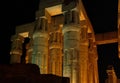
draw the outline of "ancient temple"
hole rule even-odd
[[[56,2],[55,0],[51,1],[47,0],[45,2],[42,0],[41,1],[38,12],[37,10],[36,13],[36,21],[31,23],[21,25],[16,27],[16,35],[13,35],[11,39],[13,44],[12,43],[11,53],[10,51],[11,57],[11,63],[20,63],[21,61],[21,57],[24,56],[24,63],[31,63],[36,64],[39,66],[41,74],[52,74],[65,77],[69,77],[70,79],[70,83],[99,83],[98,66],[97,62],[98,58],[97,49],[96,45],[100,44],[119,41],[119,37],[118,35],[118,40],[114,39],[113,40],[109,39],[107,39],[111,41],[105,41],[107,40],[101,38],[102,34],[95,35],[94,32],[93,28],[87,15],[83,4],[81,0],[78,1],[76,5],[75,2],[74,2],[65,7],[60,0]],[[118,83],[117,78],[112,67],[107,71],[108,73],[108,78],[106,82],[107,83]],[[25,39],[25,38],[29,38],[29,42],[26,43],[24,47],[25,47],[25,53],[23,53],[24,49],[23,51],[22,44],[24,43]],[[119,20],[118,18],[118,30],[119,28]],[[45,4],[49,3],[54,5]],[[43,6],[40,6],[42,2]],[[112,33],[112,34],[116,34],[117,33]],[[109,81],[112,80],[113,82]],[[118,33],[119,34],[120,29]],[[114,79],[109,79],[112,78]]]

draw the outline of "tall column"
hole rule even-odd
[[[80,55],[79,61],[80,63],[80,70],[79,68],[80,72],[80,83],[88,83],[88,44],[87,31],[87,25],[84,25],[80,27],[80,32],[81,30],[80,35],[80,53],[79,51]]]
[[[118,56],[120,60],[120,0],[118,0]],[[120,83],[120,77],[118,77],[118,83]]]
[[[120,59],[120,0],[118,0],[118,55]]]
[[[14,35],[13,37],[12,35],[11,41],[12,39],[12,44],[11,48],[12,46],[10,53],[11,56],[10,63],[20,63],[21,59],[22,51],[22,46],[23,40],[24,38],[22,36],[18,35]]]
[[[93,71],[94,73],[94,68],[93,63],[92,63],[94,59],[93,56],[94,52],[93,54],[94,51],[93,50],[92,39],[89,39],[89,43],[88,56],[89,60],[88,65],[88,77],[89,83],[95,83],[94,78],[94,74]]]
[[[115,74],[114,70],[112,66],[110,66],[107,71],[108,75],[108,80],[107,78],[106,83],[117,83],[117,78]]]
[[[48,70],[50,74],[59,75],[57,76],[62,76],[62,26],[61,26],[63,23],[63,14],[54,15],[50,15],[50,12],[48,11],[46,11],[46,17],[48,18],[49,26],[49,37],[50,35],[49,40],[49,62],[48,67],[49,65],[49,70]]]
[[[90,62],[88,65],[88,79],[89,83],[95,83],[94,77],[94,73],[92,72],[94,72],[94,68],[92,64]]]
[[[80,44],[80,32],[79,17],[78,13],[75,8],[74,10],[72,10],[65,12],[65,23],[63,27],[63,31],[62,29],[64,40],[63,39],[64,45],[63,46],[64,50],[63,48],[64,53],[63,60],[63,76],[65,77],[69,77],[70,79],[70,83],[80,83],[79,76],[79,72],[80,72],[79,68],[80,64],[79,65],[79,60],[80,54],[79,56],[80,46],[79,48]]]
[[[98,72],[98,58],[96,46],[93,46],[94,52],[93,56],[94,60],[93,59],[94,63],[93,61],[94,71],[94,77],[95,83],[99,83],[99,79],[98,75],[99,77]],[[92,56],[91,55],[91,57],[92,57]]]
[[[33,48],[32,59],[32,63],[37,64],[39,66],[41,74],[47,74],[48,72],[48,42],[49,36],[47,30],[48,29],[47,24],[47,19],[45,17],[41,17],[39,18],[38,18],[35,29],[33,36]]]
[[[30,38],[30,42],[26,45],[26,51],[27,49],[26,54],[26,58],[25,56],[26,63],[32,63],[32,57],[33,47],[32,49],[33,45],[33,40],[34,39]]]
[[[118,56],[120,60],[120,24],[118,24]]]
[[[62,33],[58,32],[52,32],[54,33],[50,33],[50,41],[49,45],[50,43],[49,48],[49,73],[54,74],[60,76],[62,76],[62,41],[61,43],[62,37]]]
[[[91,38],[90,40],[89,38],[89,50],[88,54],[89,52],[88,56],[89,60],[88,65],[88,75],[89,77],[88,78],[90,83],[99,83],[98,74],[98,65],[97,61],[98,59],[96,46]]]

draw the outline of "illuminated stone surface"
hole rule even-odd
[[[117,76],[116,78],[115,72],[112,66],[110,66],[107,71],[108,76],[108,80],[107,78],[106,83],[118,83],[117,80]]]
[[[63,50],[62,45],[62,29],[61,31],[62,27],[60,25],[62,24],[63,20],[62,20],[63,18],[63,14],[59,14],[59,15],[49,17],[52,19],[49,19],[50,24],[48,25],[50,25],[49,28],[50,28],[49,31],[49,37],[50,35],[49,40],[49,60],[48,67],[49,65],[48,71],[50,74],[59,75],[57,76],[62,76],[62,48]]]
[[[12,47],[10,53],[11,56],[10,63],[20,63],[21,60],[22,50],[23,37],[19,35],[14,35],[14,37],[13,35],[11,39],[12,41]]]
[[[96,34],[94,39],[94,36],[93,38],[94,32],[91,28],[90,22],[88,18],[84,8],[81,0],[78,1],[77,6],[79,14],[79,16],[75,15],[78,14],[73,10],[75,9],[70,10],[76,5],[74,3],[70,3],[67,7],[62,7],[66,5],[61,5],[61,4],[60,0],[50,0],[52,1],[46,0],[47,1],[41,0],[40,4],[39,9],[36,13],[36,18],[40,18],[42,18],[40,17],[45,15],[48,20],[48,24],[46,24],[45,20],[41,21],[41,19],[39,19],[38,23],[39,24],[35,26],[34,23],[26,24],[19,26],[16,27],[16,34],[20,34],[20,35],[25,37],[29,36],[31,40],[31,42],[27,45],[26,62],[27,63],[34,63],[38,65],[39,65],[41,73],[51,73],[56,75],[60,75],[66,76],[71,78],[71,83],[99,83],[98,80],[98,76],[97,59],[98,59],[96,51],[96,44],[106,44],[111,43],[118,42],[118,46],[119,56],[120,58],[120,36],[119,38],[120,30],[120,0],[118,3],[118,32],[113,32],[102,34]],[[18,40],[16,40],[20,38],[17,36],[17,37],[12,39],[12,43],[13,42],[10,54],[11,54],[11,63],[20,63],[22,52],[21,46],[22,44],[22,39]],[[63,18],[61,14],[67,11],[69,10],[71,11],[70,16],[68,16],[64,18]],[[61,26],[64,26],[62,32],[57,28]],[[65,19],[66,24],[62,24],[63,19]],[[88,33],[92,35],[90,39],[87,38],[89,37]],[[80,18],[80,25],[79,22],[76,18]],[[39,27],[39,29],[34,28],[34,27]],[[47,25],[50,28],[46,28]],[[113,73],[111,76],[114,77]],[[64,56],[63,61],[62,60],[62,56],[63,58]],[[72,4],[74,4],[74,5],[70,6]],[[91,41],[92,38],[92,42],[88,42]]]
[[[79,61],[80,54],[79,56],[79,51],[80,47],[79,49],[80,43],[80,27],[77,25],[79,25],[79,21],[78,19],[80,18],[75,18],[78,16],[79,17],[76,11],[74,10],[72,10],[65,13],[65,26],[64,24],[63,29],[62,31],[64,36],[64,40],[63,40],[64,42],[63,47],[64,45],[63,49],[64,47],[63,51],[64,49],[63,62],[63,76],[71,78],[70,79],[70,83],[77,83],[81,82],[79,80],[79,64],[80,66]]]
[[[98,59],[96,47],[94,44],[93,39],[89,38],[89,43],[88,56],[88,81],[91,83],[99,83],[98,76],[98,68],[97,63],[98,65],[97,61]]]
[[[120,59],[120,0],[118,0],[118,53],[119,51],[118,55]]]
[[[43,6],[48,7],[44,9],[45,16],[42,15],[42,16],[37,12],[36,20],[34,23],[35,25],[34,24],[35,27],[33,29],[33,23],[32,23],[29,31],[28,28],[26,28],[24,32],[24,30],[19,28],[15,31],[18,33],[26,32],[28,30],[28,31],[30,34],[29,36],[31,40],[29,44],[27,44],[26,63],[32,63],[37,64],[40,68],[41,75],[42,74],[54,74],[59,76],[68,77],[70,78],[70,83],[100,83],[98,82],[98,78],[97,59],[98,59],[96,49],[96,44],[93,31],[92,32],[91,26],[88,19],[84,9],[80,9],[79,8],[83,8],[78,6],[82,5],[79,2],[77,7],[78,9],[78,10],[76,8],[74,9],[63,11],[61,13],[61,9],[59,8],[63,5],[57,5],[50,7],[45,6],[46,4]],[[58,11],[54,12],[52,9],[53,7],[55,11],[56,10]],[[88,41],[91,39],[92,43]],[[30,23],[28,26],[29,27]],[[64,20],[64,24],[63,22]]]
[[[32,59],[33,47],[33,39],[31,37],[30,41],[26,46],[26,51],[27,49],[26,54],[26,58],[25,56],[26,63],[32,63]]]
[[[40,68],[41,73],[43,74],[47,74],[48,64],[48,40],[49,36],[46,29],[47,29],[47,23],[46,25],[47,21],[46,18],[42,17],[44,18],[38,18],[38,22],[36,26],[36,29],[33,35],[33,48],[32,59],[32,63],[37,64]]]

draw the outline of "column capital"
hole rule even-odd
[[[11,41],[19,40],[23,42],[24,39],[25,38],[20,35],[16,34],[12,36],[11,37]]]
[[[73,24],[67,24],[66,26],[65,24],[62,30],[63,34],[65,34],[67,32],[71,31],[80,32],[80,25],[78,24],[79,25]]]

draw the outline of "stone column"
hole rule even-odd
[[[94,73],[92,72],[94,72],[94,68],[92,64],[90,62],[88,65],[88,82],[91,83],[95,83],[94,77]]]
[[[108,75],[108,80],[107,78],[106,83],[117,83],[117,78],[115,74],[114,70],[112,66],[110,66],[107,71]]]
[[[120,25],[119,23],[118,30],[118,56],[120,60]]]
[[[118,0],[118,55],[120,59],[120,0]]]
[[[63,40],[64,44],[63,47],[64,45],[63,49],[64,47],[63,52],[64,52],[63,59],[63,76],[65,77],[69,77],[70,79],[70,83],[80,83],[79,76],[79,72],[80,72],[79,68],[80,64],[79,65],[79,60],[80,54],[79,56],[80,46],[79,48],[80,44],[80,32],[79,17],[78,12],[75,10],[71,10],[66,12],[65,13],[65,24],[64,24],[62,32],[63,32],[63,38],[64,36]]]
[[[47,74],[48,72],[48,41],[49,37],[47,29],[48,28],[47,25],[47,19],[45,17],[42,17],[38,18],[35,29],[33,36],[33,48],[32,59],[32,63],[37,64],[40,68],[41,75],[42,74]]]
[[[120,25],[118,20],[118,55],[120,59]],[[119,13],[118,19],[120,20],[120,15]]]
[[[54,74],[60,76],[62,76],[62,26],[61,26],[63,23],[63,14],[53,15],[53,16],[48,13],[47,13],[46,17],[47,17],[49,21],[48,20],[49,24],[49,36],[50,34],[49,43],[49,72],[50,74]]]
[[[98,79],[98,64],[97,64],[97,58],[95,56],[97,55],[94,53],[93,52],[91,53],[89,52],[89,64],[88,65],[89,67],[88,67],[88,74],[90,75],[88,78],[89,78],[90,81],[92,80],[92,83],[99,83],[99,79]],[[91,79],[91,76],[92,76],[92,79]],[[93,74],[91,75],[91,74]],[[95,52],[95,51],[94,51]],[[92,71],[92,72],[91,72]]]
[[[30,42],[26,45],[26,51],[27,49],[26,54],[26,58],[25,56],[26,63],[32,63],[32,57],[33,47],[32,49],[33,45],[33,40],[34,39],[30,38]]]
[[[89,47],[88,52],[88,60],[89,58],[88,63],[88,77],[89,75],[88,79],[89,77],[89,82],[92,83],[99,83],[98,74],[98,62],[97,64],[98,57],[97,52],[97,48],[95,44],[95,41],[94,43],[92,38],[87,39],[89,40],[89,45],[88,49]],[[90,34],[92,34],[91,32]]]
[[[89,44],[88,49],[89,47],[88,52],[88,60],[89,58],[88,65],[88,77],[89,83],[95,83],[94,76],[94,68],[93,63],[94,65],[93,60],[94,60],[93,56],[94,52],[93,54],[94,51],[92,43],[93,43],[91,38],[87,39],[89,40]]]
[[[94,61],[93,59],[94,72],[94,77],[95,83],[99,83],[99,79],[98,75],[99,77],[98,72],[98,61],[97,48],[96,46],[93,46],[94,51],[93,55]]]
[[[84,25],[80,27],[80,53],[79,51],[80,55],[79,61],[80,65],[80,70],[79,68],[80,72],[80,76],[79,80],[80,78],[80,83],[88,83],[88,44],[87,31],[87,25]]]
[[[49,45],[50,43],[49,48],[49,73],[54,74],[60,76],[62,76],[62,43],[61,45],[62,41],[61,43],[62,37],[62,33],[60,32],[52,32],[54,33],[50,33],[50,40]]]
[[[11,48],[12,46],[10,53],[11,56],[10,63],[20,63],[21,59],[22,51],[22,46],[23,40],[24,38],[22,36],[18,35],[14,35],[13,37],[12,35],[11,41],[12,39],[12,44]]]

